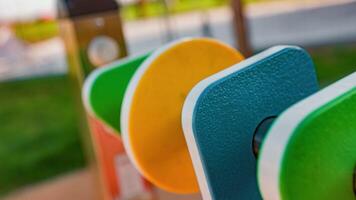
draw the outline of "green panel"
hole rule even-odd
[[[287,147],[283,157],[280,181],[281,193],[283,200],[318,200],[316,199],[329,200],[341,199],[344,200],[355,200],[353,189],[353,171],[356,164],[356,91],[355,87],[353,89],[310,114],[303,120],[293,134]]]
[[[88,92],[89,94],[89,105],[94,113],[98,118],[102,120],[108,125],[115,130],[120,133],[120,118],[121,106],[126,89],[130,80],[134,73],[137,69],[143,62],[148,56],[148,54],[141,56],[127,59],[122,62],[120,62],[117,66],[113,67],[99,69],[96,73],[94,80],[93,80]]]

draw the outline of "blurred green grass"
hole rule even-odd
[[[0,158],[1,162],[0,169],[0,195],[8,192],[22,186],[50,178],[59,174],[83,167],[85,163],[80,141],[74,101],[71,95],[70,84],[66,77],[52,77],[4,83],[0,83]],[[309,50],[314,60],[321,85],[325,86],[356,70],[356,45],[339,45],[339,46],[311,49]]]
[[[133,20],[141,18],[160,16],[165,14],[165,6],[161,3],[164,1],[154,1],[146,4],[142,7],[138,6],[134,4],[128,5],[122,8],[122,16],[124,20]],[[198,0],[200,1],[194,0],[181,0],[175,2],[174,6],[171,7],[169,11],[172,14],[187,12],[195,10],[202,10],[206,9],[213,8],[225,5],[230,1],[226,0]],[[246,0],[246,2],[257,1],[255,0]]]
[[[0,130],[0,194],[6,193],[16,188],[52,177],[59,174],[83,167],[85,163],[79,135],[76,115],[74,111],[75,109],[68,81],[66,77],[52,77],[33,80],[28,80],[5,83],[0,83],[0,119],[1,123]]]
[[[121,11],[122,11],[122,16],[124,20],[133,20],[141,18],[149,17],[153,17],[160,16],[165,14],[165,6],[161,3],[164,1],[154,1],[148,2],[144,7],[140,7],[134,4],[128,5],[123,7]],[[198,0],[200,1],[194,0],[181,0],[175,2],[173,6],[169,10],[170,14],[174,14],[198,10],[205,10],[222,6],[230,5],[230,0]],[[275,1],[284,1],[282,0],[242,0],[243,4],[248,5],[248,4]]]
[[[308,50],[312,56],[317,72],[319,81],[322,87],[326,86],[334,82],[351,73],[356,71],[356,44],[350,44],[348,45],[337,45],[330,47],[324,47],[316,48]]]

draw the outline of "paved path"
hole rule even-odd
[[[99,193],[98,186],[95,181],[96,179],[93,171],[88,169],[84,169],[58,178],[51,181],[45,182],[41,184],[29,187],[11,194],[2,200],[101,200]],[[159,197],[159,200],[199,200],[201,199],[199,195],[176,195],[167,193],[157,189],[157,193]]]
[[[276,3],[252,6],[247,8],[248,22],[250,29],[252,46],[257,50],[267,48],[273,45],[280,44],[294,44],[304,46],[315,46],[343,42],[356,41],[356,1],[346,0],[341,0],[335,1],[326,0],[322,1],[294,1],[287,3]],[[154,48],[158,47],[166,41],[164,32],[165,28],[162,24],[163,19],[152,19],[142,21],[130,22],[125,24],[125,30],[129,45],[130,52],[134,54],[142,53]],[[206,16],[202,13],[196,12],[176,16],[171,18],[170,22],[174,34],[177,38],[187,36],[202,36],[202,21]],[[231,11],[227,8],[220,8],[208,12],[209,19],[213,36],[230,44],[234,44],[234,41],[231,18]]]
[[[356,1],[354,1],[349,3],[327,7],[319,8],[313,8],[266,17],[258,17],[254,19],[250,19],[251,26],[252,42],[255,48],[260,49],[276,44],[295,44],[303,46],[314,46],[355,41],[356,41]]]
[[[95,200],[99,199],[94,183],[95,177],[91,171],[87,169],[86,170],[78,171],[68,175],[54,179],[54,180],[20,190],[4,198],[3,200]]]
[[[64,48],[63,44],[60,38],[55,38],[45,41],[34,44],[29,45],[24,43],[13,37],[4,45],[0,45],[0,81],[4,81],[9,80],[25,78],[29,76],[46,76],[50,75],[63,74],[67,72],[66,64],[66,60]]]

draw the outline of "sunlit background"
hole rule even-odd
[[[60,34],[56,0],[0,0],[0,167],[0,195],[6,199],[26,199],[32,192],[45,191],[41,189],[59,181],[65,185],[67,180],[85,185],[88,180],[86,171],[88,163],[79,128],[79,121],[72,84],[68,79],[66,53]],[[249,43],[255,53],[277,44],[295,44],[307,48],[314,60],[321,85],[325,86],[356,70],[356,0],[243,0],[246,20]],[[151,0],[144,1],[132,0],[121,0],[121,15],[123,22],[123,28],[129,55],[138,55],[156,48],[174,39],[189,36],[204,36],[213,37],[236,46],[236,36],[233,29],[232,15],[229,0],[173,0],[169,1]]]

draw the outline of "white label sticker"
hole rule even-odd
[[[129,159],[126,154],[120,154],[122,155],[118,155],[115,159],[116,162],[116,166],[117,180],[119,180],[120,194],[122,200],[124,200],[139,196],[146,192],[145,187],[143,180],[143,179],[131,163]]]

